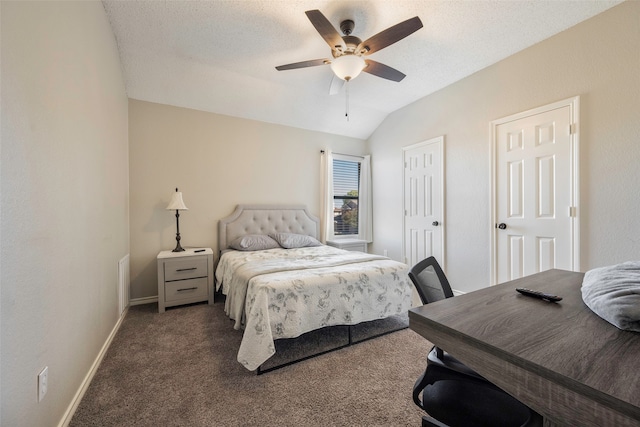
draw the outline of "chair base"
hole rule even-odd
[[[418,381],[414,387],[414,400],[428,415],[423,418],[423,426],[434,427],[530,427],[542,425],[542,417],[519,401],[482,377],[446,353],[438,357],[438,349],[434,348],[429,354],[427,368],[424,374]],[[415,394],[422,392],[422,399]]]
[[[422,419],[422,427],[450,427],[432,418],[427,416],[423,416]]]

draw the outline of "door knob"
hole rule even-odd
[[[501,223],[496,226],[499,229],[503,230],[507,228],[507,225],[505,223]]]
[[[435,221],[433,222],[432,223],[433,226],[438,226],[439,224],[439,222],[437,221]]]

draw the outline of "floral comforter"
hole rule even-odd
[[[366,321],[384,318],[407,311],[411,305],[412,288],[407,275],[408,266],[381,256],[346,251],[328,246],[291,249],[274,249],[252,252],[230,251],[223,254],[216,270],[217,287],[226,295],[225,311],[229,317],[235,320],[235,329],[245,329],[237,360],[249,370],[255,370],[275,353],[274,339],[296,337],[310,331],[327,326],[355,324]]]

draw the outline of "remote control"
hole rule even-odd
[[[197,249],[199,250],[194,250],[194,253],[203,252],[206,250],[204,249]]]
[[[516,288],[516,291],[524,295],[542,299],[547,301],[554,302],[562,300],[562,298],[556,295],[548,294],[533,290],[525,288]]]

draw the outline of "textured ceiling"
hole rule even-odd
[[[501,1],[479,0],[422,0],[318,1],[296,0],[138,1],[104,0],[104,4],[116,38],[124,72],[127,93],[130,98],[201,110],[301,128],[367,139],[388,114],[429,94],[618,4],[620,0],[551,0],[519,0]],[[349,84],[349,121],[345,117],[346,94],[328,95],[333,72],[328,65],[295,70],[277,71],[274,66],[307,60],[331,57],[330,49],[307,18],[304,11],[318,8],[337,29],[345,18],[355,21],[354,35],[364,40],[389,27],[414,16],[419,16],[425,28],[369,57],[401,71],[408,76],[398,84],[363,72]]]

